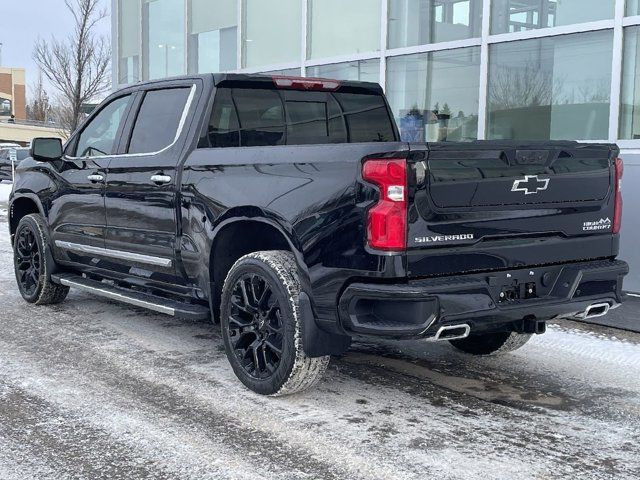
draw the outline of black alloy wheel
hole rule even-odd
[[[231,309],[227,324],[228,335],[234,352],[242,367],[247,374],[256,379],[265,379],[271,376],[277,369],[281,362],[283,347],[283,326],[281,306],[267,278],[257,273],[249,273],[240,277],[233,286],[232,295],[230,301]]]
[[[27,296],[31,296],[35,294],[39,287],[42,270],[42,255],[36,238],[36,234],[30,225],[23,225],[20,229],[15,241],[16,271],[17,280],[21,289]]]
[[[13,241],[15,275],[19,290],[24,300],[30,303],[41,305],[56,304],[62,302],[66,297],[69,291],[69,287],[53,283],[51,277],[58,267],[53,258],[50,248],[47,225],[40,214],[29,214],[20,219],[15,234]]]

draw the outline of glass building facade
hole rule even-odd
[[[484,139],[608,141],[620,144],[626,164],[625,184],[640,184],[640,0],[192,0],[112,0],[114,87],[143,80],[188,73],[221,72],[265,73],[379,82],[385,90],[403,138],[412,141],[465,141]],[[640,188],[625,187],[627,205],[640,203]],[[640,255],[635,248],[628,248],[629,256],[635,256],[640,267]]]
[[[640,148],[640,82],[636,73],[640,66],[640,0],[349,0],[166,0],[113,0],[115,44],[114,83],[121,84],[188,73],[219,72],[276,73],[378,82],[384,87],[403,135],[414,140],[537,139],[569,139],[591,141],[619,141],[624,148]]]

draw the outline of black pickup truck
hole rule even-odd
[[[500,141],[416,144],[402,142],[381,88],[375,84],[304,78],[220,74],[185,77],[138,84],[111,94],[64,146],[56,139],[35,139],[30,156],[19,164],[10,203],[10,227],[18,286],[25,301],[37,304],[61,303],[71,287],[177,317],[219,320],[228,358],[237,376],[247,387],[261,394],[282,395],[311,387],[324,372],[330,355],[344,353],[355,335],[447,341],[464,352],[481,355],[510,351],[523,345],[534,334],[544,333],[547,320],[604,315],[623,301],[622,281],[629,267],[617,258],[622,207],[620,189],[623,168],[616,145],[567,142],[519,143]]]

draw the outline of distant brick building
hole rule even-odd
[[[26,120],[26,91],[25,70],[21,68],[10,68],[0,67],[0,120],[5,120],[14,115],[16,120]]]

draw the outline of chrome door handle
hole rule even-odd
[[[166,184],[171,182],[171,177],[167,175],[157,174],[151,176],[151,180],[153,183],[160,184]]]
[[[87,179],[92,182],[95,183],[101,182],[104,181],[104,176],[100,174],[90,174],[92,175],[88,175]]]

